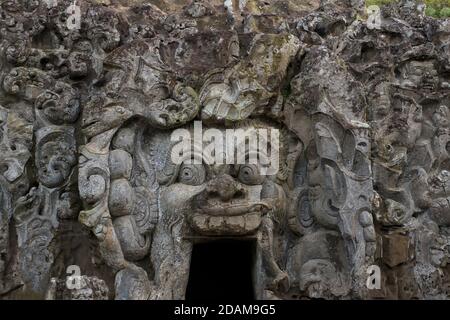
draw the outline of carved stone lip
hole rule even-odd
[[[271,208],[267,204],[262,202],[254,203],[242,203],[242,200],[238,203],[229,202],[231,203],[212,202],[208,201],[207,204],[201,206],[203,207],[196,208],[196,212],[212,216],[237,216],[244,215],[248,213],[258,212],[262,215],[268,212]]]
[[[195,213],[191,216],[190,221],[191,226],[198,234],[207,235],[224,236],[228,235],[241,236],[250,234],[256,231],[259,227],[262,220],[261,212],[250,212],[245,214],[237,216],[219,216],[221,215],[213,216],[199,213]]]

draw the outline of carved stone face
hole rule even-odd
[[[315,298],[323,298],[332,297],[335,292],[335,287],[342,287],[342,280],[338,278],[340,276],[335,267],[330,261],[323,259],[313,259],[315,260],[310,260],[303,265],[301,271],[301,277],[299,285],[300,289],[308,292],[308,296]]]
[[[68,139],[64,139],[64,135],[57,137],[54,136],[53,140],[43,142],[37,152],[36,157],[36,165],[38,169],[38,176],[40,181],[46,186],[52,188],[61,185],[68,177],[72,169],[76,162],[75,146],[73,142]]]
[[[333,206],[333,198],[326,184],[326,179],[324,172],[324,168],[321,164],[321,162],[314,150],[310,151],[308,165],[308,194],[310,203],[311,213],[313,217],[321,226],[333,229],[337,229],[339,210]]]
[[[436,69],[432,61],[411,61],[403,67],[402,72],[401,70],[403,80],[402,81],[402,85],[406,87],[415,88],[421,88],[431,90],[436,88],[438,84],[439,80]]]
[[[374,91],[375,91],[371,100],[371,104],[373,109],[375,112],[374,116],[377,120],[383,118],[388,115],[390,109],[391,103],[389,93],[389,85],[386,83],[381,83],[376,86]]]
[[[173,94],[173,99],[167,99],[162,103],[158,104],[158,107],[152,108],[153,109],[148,116],[149,121],[156,127],[163,127],[168,128],[175,127],[183,123],[185,123],[193,119],[197,113],[198,109],[198,101],[195,91],[188,87],[184,87],[180,85],[176,85]]]
[[[450,190],[450,172],[446,170],[443,170],[436,175],[432,176],[428,179],[429,189],[430,194],[434,197],[445,196],[446,196],[447,192],[447,190]]]
[[[79,102],[73,94],[62,95],[62,96],[50,91],[46,91],[45,93],[41,94],[38,98],[36,103],[36,107],[39,112],[42,112],[45,117],[54,124],[61,125],[65,123],[71,123],[75,122],[78,117],[80,109],[79,106]]]
[[[209,164],[204,158],[201,164],[185,163],[176,166],[171,184],[162,190],[160,198],[160,204],[165,216],[177,216],[182,215],[186,218],[194,232],[204,235],[244,235],[253,233],[259,228],[263,216],[277,214],[284,211],[285,194],[282,187],[275,182],[275,177],[261,174],[263,166],[259,164]]]
[[[246,165],[234,166],[230,165],[218,166],[182,164],[180,167],[176,181],[162,192],[161,203],[163,210],[172,214],[181,213],[186,215],[192,228],[199,234],[210,235],[243,235],[255,232],[258,228],[264,215],[282,210],[281,205],[284,193],[281,187],[268,178],[259,175],[257,166]]]
[[[447,106],[443,105],[439,107],[439,108],[433,115],[433,120],[434,124],[438,127],[447,128],[449,125],[449,110]]]

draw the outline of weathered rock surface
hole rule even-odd
[[[375,27],[366,24],[363,0],[253,0],[227,1],[179,0],[77,0],[81,16],[79,28],[68,27],[74,17],[68,0],[3,0],[0,6],[0,293],[1,299],[185,299],[192,249],[196,241],[211,241],[220,237],[255,241],[254,289],[256,298],[397,299],[446,299],[450,298],[450,26],[448,21],[425,17],[412,1],[403,0],[383,8],[381,23]],[[218,165],[205,162],[176,164],[170,159],[174,146],[170,136],[177,128],[192,133],[195,119],[203,121],[203,127],[223,134],[229,128],[279,130],[280,155],[276,175],[263,175],[261,165]],[[381,288],[367,288],[368,270],[375,265],[381,267]],[[68,266],[80,268],[79,287],[67,288]]]

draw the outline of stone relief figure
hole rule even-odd
[[[256,294],[261,298],[265,297],[267,291],[277,294],[286,292],[289,288],[289,280],[286,272],[281,269],[277,255],[276,239],[285,217],[285,207],[286,197],[282,182],[275,177],[262,175],[261,164],[244,164],[240,165],[210,164],[201,151],[195,151],[191,156],[198,160],[198,164],[189,164],[187,160],[176,165],[171,162],[172,149],[167,137],[157,136],[145,138],[145,146],[150,146],[142,150],[148,159],[155,158],[151,163],[155,163],[156,178],[159,185],[159,206],[160,217],[154,233],[151,255],[155,270],[155,287],[152,297],[156,299],[183,299],[188,279],[192,246],[196,239],[207,239],[213,237],[233,237],[237,239],[251,236],[255,238],[257,243],[256,255],[261,259],[261,270],[255,270],[260,289]],[[267,124],[256,121],[247,121],[232,128],[272,128]]]
[[[231,69],[220,72],[214,72],[207,78],[200,94],[202,105],[202,117],[206,120],[225,120],[234,121],[246,119],[256,108],[266,105],[276,95],[286,71],[291,58],[296,54],[299,45],[297,37],[287,34],[285,35],[272,35],[256,36],[252,41],[246,60],[240,62]],[[260,63],[254,64],[255,59]]]
[[[1,119],[0,130],[0,149],[2,154],[1,161],[1,215],[0,228],[1,232],[0,241],[0,250],[1,254],[0,265],[0,293],[5,294],[19,287],[23,282],[15,276],[18,268],[17,260],[11,253],[12,244],[10,232],[10,222],[12,218],[14,205],[15,201],[22,195],[27,192],[29,186],[29,182],[26,176],[27,174],[26,164],[31,156],[30,150],[32,142],[32,125],[15,112],[0,106],[0,115]]]
[[[79,221],[91,228],[99,240],[100,251],[107,264],[116,270],[116,298],[183,298],[188,274],[190,248],[192,244],[185,242],[175,245],[172,241],[181,241],[181,230],[164,235],[163,230],[169,227],[157,219],[185,219],[186,212],[171,213],[174,199],[168,208],[164,209],[165,202],[157,176],[157,171],[134,146],[139,146],[145,136],[134,128],[120,126],[137,117],[141,119],[140,126],[149,126],[155,129],[170,129],[181,126],[194,118],[200,110],[200,102],[194,89],[176,81],[174,72],[169,69],[161,55],[161,39],[134,40],[127,46],[114,50],[105,59],[105,80],[100,86],[101,90],[87,102],[83,119],[83,133],[91,139],[81,150],[79,185],[81,198],[85,203],[86,210],[80,213]],[[261,222],[258,213],[263,204],[251,204],[258,207],[256,214],[245,219],[237,218],[226,228],[217,230],[216,234],[226,233],[226,229],[243,228],[243,234],[255,232],[262,223],[261,241],[262,255],[267,262],[272,286],[288,290],[288,275],[280,269],[274,258],[272,221]],[[145,270],[132,262],[145,258],[150,253],[155,272],[155,283],[151,283]],[[236,182],[230,182],[231,177],[226,170],[222,174],[231,194],[236,193]],[[213,225],[200,225],[201,218],[191,218],[190,225],[195,229],[214,229]],[[293,53],[284,49],[279,53],[284,69]],[[278,211],[278,205],[266,204],[266,211]],[[276,198],[281,191],[274,187],[268,187]],[[250,210],[251,205],[243,202],[241,211]],[[182,261],[165,266],[178,256]],[[187,271],[182,278],[174,269]],[[188,204],[192,201],[201,201],[196,198],[183,200]],[[224,202],[230,201],[231,196],[225,196]],[[162,262],[159,255],[168,255]],[[179,211],[184,201],[175,207]],[[210,182],[218,186],[222,181]],[[279,60],[271,57],[269,62]],[[153,241],[157,246],[151,244],[153,230]],[[215,115],[219,110],[211,110]],[[278,37],[281,44],[284,38]],[[254,107],[250,106],[249,115]],[[167,246],[162,245],[168,241]]]
[[[256,299],[449,299],[450,274],[450,175],[448,27],[444,21],[425,16],[410,0],[399,0],[381,8],[381,24],[373,29],[364,19],[364,1],[263,1],[181,0],[177,2],[120,0],[110,4],[97,0],[77,0],[81,18],[75,28],[68,25],[75,18],[66,10],[72,0],[59,0],[49,7],[45,1],[6,0],[0,6],[0,299],[186,299],[196,245],[223,240],[252,243],[252,293]],[[258,151],[257,163],[248,161],[254,156],[250,141],[235,144],[223,139],[230,130],[244,134],[251,130],[265,130],[271,133],[260,141],[269,147]],[[204,152],[218,145],[243,158],[244,163],[217,161],[224,154]],[[368,270],[376,265],[381,269],[380,288],[367,286]],[[186,137],[191,147],[178,163],[172,158],[180,149],[176,139]],[[67,287],[69,266],[81,269],[76,289]],[[266,160],[276,153],[275,172],[269,172]],[[195,137],[198,121],[202,123],[200,143]]]
[[[439,205],[446,196],[445,187],[434,187],[444,185],[447,162],[447,152],[444,148],[447,117],[446,112],[446,77],[442,73],[441,59],[438,53],[441,42],[420,41],[420,45],[414,46],[406,45],[406,32],[412,31],[412,37],[424,39],[425,34],[419,31],[432,21],[425,17],[413,19],[407,13],[412,11],[408,9],[399,11],[398,17],[409,23],[402,27],[393,19],[388,17],[381,26],[379,38],[361,38],[362,30],[355,27],[354,36],[359,40],[355,43],[350,40],[343,51],[346,61],[351,61],[354,72],[359,75],[366,73],[363,84],[368,87],[368,104],[371,109],[369,116],[373,139],[372,162],[375,195],[373,205],[378,249],[374,258],[380,262],[384,274],[381,289],[370,293],[372,297],[408,299],[416,298],[437,299],[449,298],[446,286],[448,279],[445,263],[446,226],[443,220],[433,221],[432,207],[439,207],[440,217],[444,217],[445,206]],[[390,31],[399,36],[395,44],[386,37]],[[406,1],[390,7],[409,7]],[[384,64],[378,62],[382,55]],[[420,28],[413,31],[413,26]],[[430,191],[438,189],[442,192]]]
[[[90,142],[82,149],[83,159],[80,168],[79,185],[81,197],[86,204],[86,209],[80,213],[79,221],[91,228],[100,242],[100,250],[107,264],[120,273],[116,277],[116,287],[123,298],[136,298],[145,299],[149,297],[149,280],[145,270],[128,261],[141,260],[148,254],[151,242],[151,233],[158,217],[155,205],[157,200],[156,190],[148,189],[148,185],[131,186],[130,181],[133,163],[136,130],[119,130],[122,124],[133,117],[140,117],[156,128],[168,129],[185,124],[197,115],[199,108],[197,93],[191,88],[175,82],[173,72],[167,69],[158,52],[158,42],[136,40],[127,48],[117,48],[105,60],[112,69],[105,71],[109,81],[104,83],[105,90],[101,91],[88,102],[87,109],[83,119],[83,132],[90,138]],[[136,275],[138,277],[136,286],[142,285],[141,291],[136,289],[128,277]],[[120,64],[127,59],[128,64]],[[132,296],[126,296],[128,291]],[[144,168],[149,164],[143,164]]]
[[[314,145],[306,151],[307,157],[307,180],[306,187],[300,187],[295,195],[297,199],[292,204],[290,222],[293,229],[298,235],[302,236],[301,240],[294,248],[290,258],[291,270],[296,273],[292,277],[298,280],[298,287],[301,291],[305,291],[308,296],[316,298],[329,298],[343,296],[349,293],[349,270],[342,238],[338,231],[338,208],[333,204],[337,199],[332,199],[328,196],[331,192],[340,191],[331,189],[326,183],[340,178],[342,183],[342,177],[336,176],[335,168],[323,167]],[[326,170],[335,177],[325,177]],[[315,223],[319,226],[316,231],[312,231]],[[342,186],[335,186],[341,189]]]
[[[373,219],[370,213],[371,207],[369,200],[371,193],[369,188],[370,167],[367,155],[368,145],[367,128],[357,128],[345,132],[340,125],[334,123],[322,115],[317,115],[317,119],[324,118],[324,122],[318,121],[315,126],[315,138],[299,158],[295,173],[297,184],[290,203],[289,224],[295,234],[300,237],[289,254],[288,265],[293,277],[298,281],[298,289],[309,297],[334,299],[348,296],[352,288],[355,290],[354,295],[364,295],[364,289],[351,285],[351,280],[362,276],[352,269],[352,265],[360,264],[364,266],[373,259],[376,238]],[[343,136],[342,142],[336,137]],[[351,246],[345,243],[351,241]]]

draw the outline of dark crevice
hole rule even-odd
[[[192,254],[189,278],[186,294],[186,300],[191,301],[227,301],[231,300],[240,301],[254,300],[253,273],[255,245],[253,241],[219,240],[209,242],[196,244],[195,243]]]

